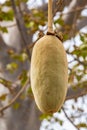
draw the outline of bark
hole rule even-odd
[[[65,24],[71,25],[75,22],[74,19],[77,20],[80,15],[80,14],[83,9],[80,10],[75,12],[73,12],[68,14],[63,17]],[[73,10],[77,9],[78,8],[84,7],[87,3],[87,1],[86,0],[80,1],[82,0],[73,0],[68,7],[68,12],[67,13],[72,11]]]
[[[0,124],[0,130],[30,130],[28,129],[33,130],[39,130],[41,122],[41,120],[39,118],[40,114],[41,114],[37,108],[35,104],[34,100],[32,100],[32,99],[28,97],[29,98],[23,99],[25,100],[18,99],[16,102],[20,104],[20,107],[16,110],[12,107],[7,109],[5,112],[4,116],[0,118],[0,120],[2,124],[1,126]],[[5,45],[2,38],[0,36],[0,45],[3,45],[1,46],[0,47],[0,68],[1,66],[0,71],[1,69],[0,73],[0,77],[2,77],[8,80],[12,81],[16,81],[17,77],[22,71],[24,69],[30,70],[29,69],[29,62],[23,64],[19,64],[19,69],[12,74],[8,71],[6,71],[6,64],[7,64],[13,60],[9,57],[8,53],[8,49],[12,49],[10,47]],[[5,106],[5,105],[8,104],[9,99],[10,100],[10,96],[4,103],[0,103],[0,107]]]
[[[78,21],[76,25],[76,30],[78,31],[84,27],[87,26],[87,17],[84,17],[84,18]]]
[[[7,125],[7,130],[39,130],[41,122],[40,118],[40,114],[41,114],[39,110],[37,108],[35,104],[34,100],[27,98],[27,99],[23,101],[23,100],[16,101],[20,103],[20,107],[16,110],[12,108],[11,107],[10,112],[7,116],[7,123],[6,121]]]
[[[83,96],[87,94],[87,81],[83,81],[83,82],[78,83],[74,85],[69,86],[66,98],[66,100],[75,99],[81,96]]]
[[[64,25],[66,26],[59,27],[58,31],[62,31],[63,33],[68,34],[69,39],[73,37],[75,37],[76,33],[79,33],[77,32],[81,30],[79,29],[81,29],[85,26],[87,25],[86,19],[82,19],[81,21],[81,19],[79,20],[80,15],[81,17],[81,12],[85,6],[86,4],[87,6],[87,1],[85,0],[84,1],[78,0],[73,0],[68,7],[68,11],[65,15],[64,14],[62,18],[64,22]],[[68,30],[67,28],[68,26]]]

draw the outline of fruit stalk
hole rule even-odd
[[[48,0],[48,32],[53,33],[53,22],[52,9],[52,0]]]

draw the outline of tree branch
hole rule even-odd
[[[80,0],[73,0],[70,4],[68,8],[68,12],[67,13],[72,11],[73,10],[77,8],[81,8],[82,6],[82,8],[87,4],[87,0],[82,0],[84,1]],[[72,12],[72,16],[71,14],[66,14],[68,15],[64,16],[63,17],[65,24],[72,25],[73,23],[74,16],[76,15],[77,17],[78,18],[82,10],[83,9],[79,10],[79,11],[75,13],[76,12]]]
[[[84,23],[81,27],[82,22],[81,24],[77,22],[82,10],[83,10],[83,8],[87,5],[87,1],[85,0],[81,1],[83,0],[73,0],[70,4],[68,8],[68,10],[67,14],[62,16],[62,18],[65,24],[65,26],[59,27],[58,30],[64,32],[62,33],[67,33],[69,37],[70,38],[75,36],[76,32],[80,30],[82,26],[83,28],[85,26]],[[76,10],[76,12],[72,11],[75,10]],[[68,26],[68,29],[65,28]],[[70,13],[71,12],[73,13]],[[81,25],[78,25],[79,24]]]
[[[10,102],[10,103],[5,106],[1,108],[0,107],[0,112],[3,116],[3,111],[4,111],[10,107],[18,98],[20,96],[27,86],[29,82],[29,79],[28,79],[25,84],[16,95]]]
[[[19,9],[19,12],[17,8],[16,9],[15,1],[13,0],[11,0],[12,6],[14,13],[15,17],[18,27],[19,30],[22,38],[24,42],[25,45],[26,43],[26,47],[29,43],[27,31],[25,27],[23,17]],[[28,49],[27,50],[27,46],[26,49],[29,59],[31,59],[31,55]]]
[[[62,109],[66,117],[73,126],[78,130],[80,129],[73,123],[73,122],[69,117],[65,111],[63,107]]]
[[[0,48],[6,48],[7,47],[0,33]]]
[[[72,9],[71,11],[64,13],[61,12],[60,15],[64,16],[65,15],[71,14],[76,12],[81,11],[84,9],[87,9],[87,7],[82,6],[84,7],[79,7],[75,9]]]
[[[76,27],[77,32],[78,31],[82,28],[86,26],[87,26],[87,17],[82,18],[84,19],[78,21]]]
[[[87,62],[82,61],[78,58],[72,55],[70,52],[66,51],[67,53],[68,54],[72,56],[73,56],[74,61],[76,61],[80,64],[86,66],[87,66]]]
[[[69,86],[66,98],[66,100],[75,99],[79,97],[87,94],[87,81],[83,81],[83,82],[70,86]]]

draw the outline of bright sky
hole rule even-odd
[[[7,0],[0,0],[0,3],[3,3]]]

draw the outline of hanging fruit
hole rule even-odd
[[[60,109],[64,102],[66,95],[68,83],[68,69],[66,53],[65,51],[62,43],[58,38],[53,31],[52,24],[52,0],[49,0],[48,9],[48,33],[37,41],[33,49],[31,61],[31,85],[35,100],[36,103],[38,107],[43,113],[47,113],[48,114],[56,112]]]

